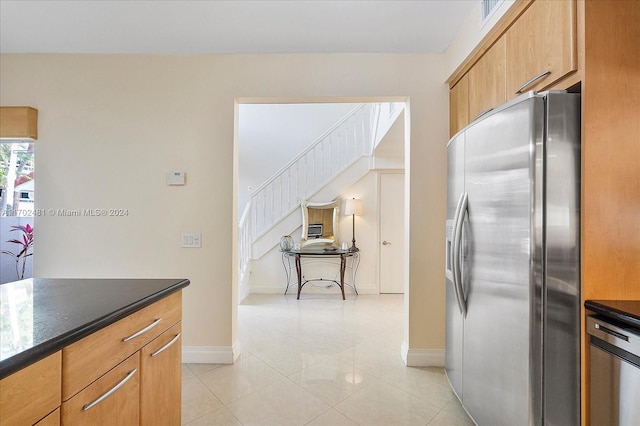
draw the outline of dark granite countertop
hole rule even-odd
[[[34,278],[0,285],[0,379],[5,377],[59,350],[68,345],[125,317],[189,285],[190,281],[186,279],[54,279]]]
[[[610,319],[626,324],[626,325],[640,329],[640,300],[635,301],[631,300],[621,301],[623,300],[587,300],[585,303],[585,308],[597,313]]]

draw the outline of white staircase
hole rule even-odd
[[[251,259],[258,259],[279,243],[281,236],[290,234],[300,226],[300,201],[313,198],[319,200],[331,200],[336,198],[342,191],[367,173],[370,169],[372,153],[404,108],[404,103],[368,103],[359,105],[270,178],[253,192],[239,223],[239,263],[241,280]]]

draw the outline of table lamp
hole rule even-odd
[[[355,215],[362,215],[362,201],[353,197],[352,199],[345,199],[345,210],[344,215],[352,215],[352,245],[348,250],[352,252],[356,252],[360,250],[356,247],[355,230]]]

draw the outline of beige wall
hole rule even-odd
[[[446,50],[445,55],[445,71],[446,77],[450,76],[474,49],[490,30],[515,2],[515,0],[505,0],[499,4],[487,20],[483,24],[480,20],[480,9],[482,5],[480,1],[471,10],[460,29]]]
[[[233,165],[234,159],[234,98],[350,98],[377,96],[407,97],[410,102],[410,160],[406,172],[410,179],[409,294],[409,349],[444,349],[443,223],[445,219],[446,155],[448,99],[442,55],[214,55],[210,56],[80,55],[2,55],[0,63],[0,105],[30,105],[39,109],[39,136],[36,152],[38,205],[39,209],[128,208],[127,217],[76,217],[42,216],[35,218],[36,239],[35,275],[53,277],[189,277],[193,283],[184,292],[184,345],[230,347],[235,340],[233,333],[233,220],[235,213]],[[180,232],[202,232],[202,249],[183,249],[179,247]],[[176,170],[188,172],[186,187],[165,186],[165,173]]]

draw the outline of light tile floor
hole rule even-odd
[[[242,353],[234,365],[204,364],[183,364],[183,425],[307,425],[311,426],[370,425],[473,425],[450,388],[442,368],[413,368],[404,366],[400,354],[402,338],[403,295],[352,295],[345,301],[340,300],[339,295],[303,294],[299,301],[292,295],[251,295],[238,307],[239,331]]]

